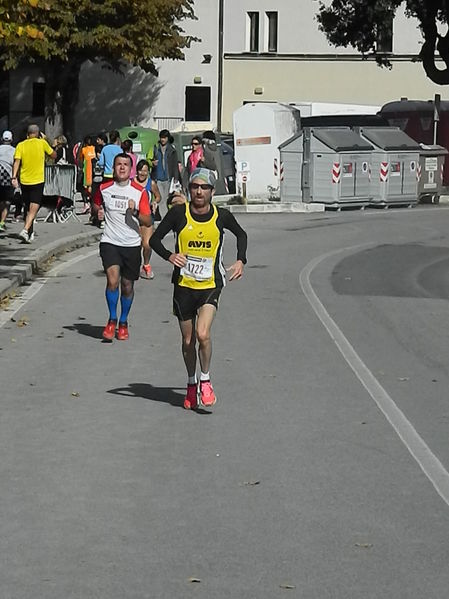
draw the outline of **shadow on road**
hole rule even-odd
[[[88,323],[76,323],[70,326],[64,326],[63,328],[71,331],[75,331],[82,335],[97,339],[102,340],[102,333],[104,326],[92,325]]]
[[[172,388],[156,387],[148,383],[131,383],[126,387],[122,387],[109,390],[106,393],[128,397],[141,398],[153,401],[167,403],[175,407],[183,409],[184,391],[182,394],[178,393]],[[197,409],[194,413],[209,415],[213,413],[202,409]]]

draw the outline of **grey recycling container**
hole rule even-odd
[[[304,128],[300,133],[283,143],[280,148],[283,177],[281,181],[281,201],[286,202],[298,201],[323,203],[329,207],[364,207],[371,202],[369,177],[372,145],[348,127]]]
[[[302,174],[303,152],[303,135],[302,132],[282,143],[279,147],[280,155],[280,201],[285,203],[302,202]]]
[[[372,160],[371,185],[373,199],[371,204],[376,206],[405,205],[412,206],[418,202],[418,171],[420,148],[416,141],[411,138],[397,127],[362,127],[357,129],[361,137],[373,145]]]
[[[443,187],[443,177],[445,162],[448,150],[442,146],[438,145],[427,145],[420,142],[420,158],[418,168],[418,200],[422,202],[429,201],[434,203],[438,203]]]

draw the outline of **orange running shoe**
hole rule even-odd
[[[198,406],[198,388],[196,383],[194,384],[187,384],[187,392],[184,401],[184,408],[187,410],[192,409],[196,409]]]
[[[202,405],[206,407],[212,407],[216,402],[216,397],[212,386],[210,381],[200,381],[200,400]]]
[[[117,338],[119,340],[128,340],[129,338],[128,327],[127,323],[119,323]]]
[[[115,335],[116,325],[116,321],[114,320],[109,320],[107,324],[104,328],[102,334],[103,339],[110,341],[114,339]]]
[[[142,267],[140,275],[142,279],[143,278],[151,280],[154,278],[154,273],[150,264],[143,264]]]

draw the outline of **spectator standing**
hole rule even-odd
[[[56,153],[55,164],[61,165],[69,163],[68,158],[68,140],[64,135],[60,135],[54,139],[53,147]]]
[[[0,232],[4,231],[6,227],[5,223],[14,195],[14,189],[11,180],[15,149],[12,144],[13,139],[13,135],[11,131],[5,130],[2,135],[2,144],[0,147]]]
[[[103,181],[107,182],[113,180],[113,170],[114,160],[117,155],[124,152],[121,147],[120,133],[116,130],[112,130],[109,135],[109,143],[103,146],[98,161],[98,166],[103,169]]]
[[[200,167],[205,168],[214,172],[215,176],[218,177],[218,166],[217,151],[216,136],[214,132],[210,130],[203,132],[202,142],[203,156],[198,165]]]
[[[192,173],[197,167],[199,162],[203,160],[204,156],[202,145],[202,139],[198,136],[194,136],[191,142],[191,146],[192,150],[188,158],[187,163],[187,170],[189,177]]]
[[[132,166],[130,176],[131,180],[135,178],[136,176],[136,172],[137,158],[136,154],[133,153],[133,142],[129,139],[127,139],[122,142],[122,150],[131,157],[132,161]]]
[[[96,136],[95,149],[95,151],[97,155],[97,158],[99,158],[101,151],[106,144],[108,143],[108,139],[106,134],[103,131]]]
[[[172,182],[180,182],[180,174],[182,167],[179,161],[176,149],[173,144],[173,139],[167,129],[162,129],[159,134],[159,143],[153,147],[153,156],[151,161],[152,165],[152,177],[156,182],[161,195],[161,198],[166,204],[170,193],[170,186]]]
[[[55,160],[56,153],[46,140],[40,137],[40,131],[38,125],[32,124],[27,127],[27,139],[19,143],[15,150],[12,177],[12,184],[14,188],[19,188],[19,180],[26,212],[25,223],[23,230],[18,234],[24,243],[29,243],[34,239],[33,227],[33,223],[42,202],[45,177],[45,157],[48,156]]]
[[[93,177],[93,168],[96,158],[95,148],[92,142],[92,136],[86,136],[83,141],[83,144],[80,153],[80,167],[82,171],[83,178],[82,183],[82,195],[84,204],[83,211],[83,215],[89,212],[91,208],[92,189]]]

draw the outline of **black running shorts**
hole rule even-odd
[[[105,272],[110,266],[119,266],[121,276],[131,281],[139,280],[141,261],[141,247],[124,247],[102,242],[100,245],[100,254]]]
[[[14,195],[14,188],[11,186],[0,186],[0,202],[4,202],[9,205],[9,204],[13,203]]]
[[[196,316],[199,309],[202,306],[206,304],[210,304],[214,306],[218,309],[219,299],[221,291],[221,288],[205,289],[192,289],[174,284],[173,305],[173,314],[181,321],[191,320]]]
[[[25,206],[29,206],[32,203],[40,205],[42,204],[43,197],[44,183],[38,183],[40,184],[29,185],[21,184],[22,200]]]

